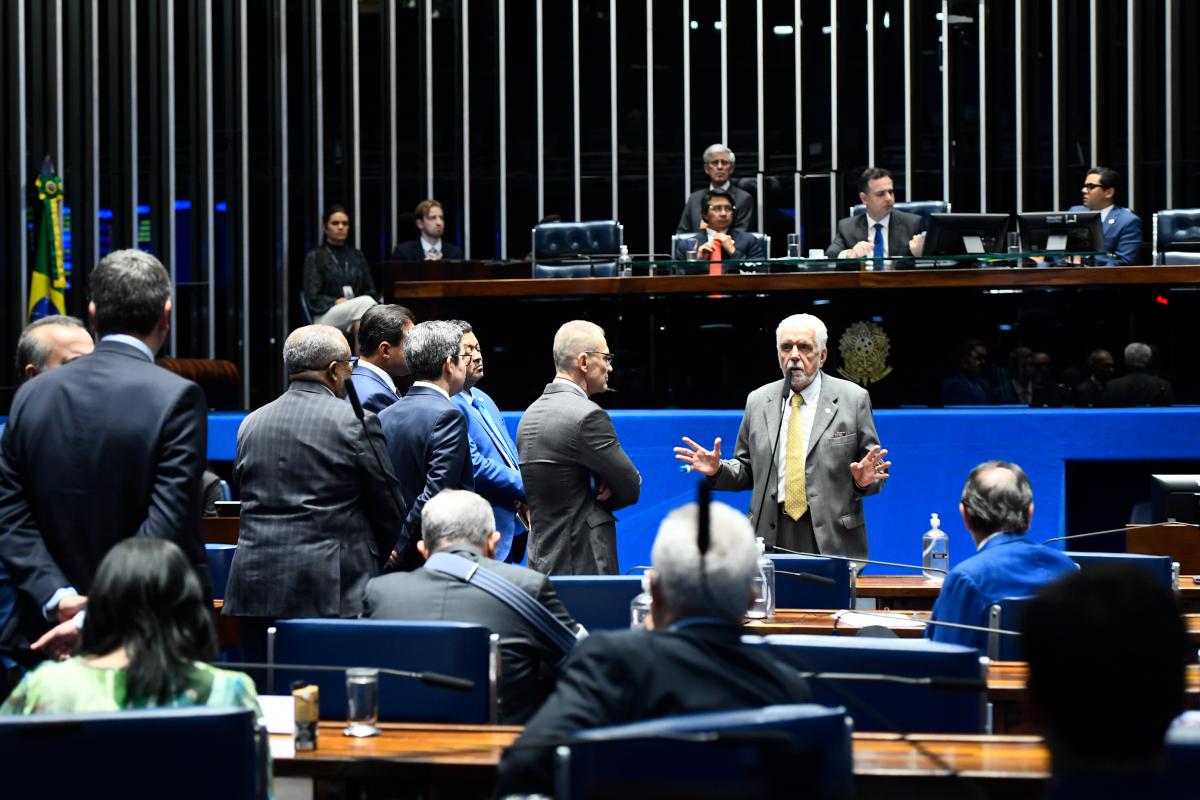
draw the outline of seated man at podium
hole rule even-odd
[[[443,239],[445,224],[444,208],[440,202],[435,199],[430,198],[419,202],[414,211],[414,222],[420,233],[419,238],[398,244],[393,250],[392,257],[393,261],[412,262],[448,260],[463,260],[463,251],[452,242]]]
[[[895,209],[895,193],[892,175],[887,169],[871,167],[862,172],[858,180],[859,200],[865,205],[865,213],[841,219],[836,226],[834,240],[826,250],[826,258],[830,259],[880,257],[922,256],[924,239],[920,234],[923,224],[920,216]]]
[[[766,259],[761,240],[743,231],[731,228],[736,210],[732,194],[722,190],[710,190],[704,194],[701,203],[703,221],[698,232],[690,235],[681,235],[677,237],[673,259],[679,261],[686,260],[688,251],[696,251],[700,260],[722,265],[721,272],[735,272],[724,262]]]

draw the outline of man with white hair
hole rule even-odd
[[[752,228],[755,208],[755,199],[750,193],[732,184],[731,177],[735,169],[735,154],[723,144],[717,143],[707,147],[703,154],[704,170],[710,181],[709,185],[693,192],[688,197],[677,227],[677,233],[688,234],[701,230],[701,223],[705,221],[705,215],[702,208],[704,197],[709,191],[720,191],[731,195],[734,214],[731,231],[746,231]]]
[[[822,321],[811,314],[797,314],[784,319],[776,329],[777,357],[784,377],[750,392],[732,459],[721,459],[721,438],[715,439],[711,450],[684,436],[685,447],[675,447],[676,458],[707,477],[715,490],[739,491],[752,488],[750,512],[756,533],[770,546],[792,551],[866,558],[868,551],[862,497],[878,492],[888,476],[887,450],[880,448],[868,393],[856,384],[825,374],[821,369],[827,357],[828,330]]]
[[[582,730],[671,715],[807,702],[808,687],[798,674],[761,649],[742,643],[740,623],[753,598],[752,580],[757,573],[757,548],[746,516],[722,503],[710,505],[709,546],[703,555],[698,547],[699,507],[691,503],[670,513],[661,523],[652,551],[651,588],[653,629],[594,633],[575,648],[553,694],[528,723],[522,737],[505,753],[499,766],[498,795],[549,791],[552,748],[538,748],[531,743],[557,740]]]
[[[549,575],[619,574],[614,511],[636,503],[640,495],[641,476],[621,446],[609,415],[588,397],[606,391],[613,358],[601,327],[585,320],[575,320],[563,324],[556,333],[553,346],[556,375],[522,417],[518,430],[518,453],[531,519],[528,553],[528,566]]]
[[[500,535],[496,528],[492,506],[483,497],[468,491],[446,489],[428,501],[422,509],[423,539],[416,544],[426,563],[416,571],[391,573],[371,580],[367,586],[363,616],[368,618],[425,621],[449,621],[483,624],[499,636],[502,662],[500,685],[501,708],[500,721],[504,724],[522,724],[535,712],[552,686],[553,668],[562,661],[582,629],[565,609],[546,576],[533,570],[493,560]],[[439,561],[453,555],[468,569],[484,569],[512,588],[525,594],[554,619],[539,625],[519,603],[512,603],[505,593],[494,594],[473,574],[464,579],[442,569]],[[557,629],[563,636],[543,629],[547,626]]]
[[[1131,342],[1125,347],[1123,355],[1127,374],[1109,381],[1104,387],[1104,406],[1168,406],[1173,404],[1173,395],[1171,383],[1149,372],[1153,357],[1153,352],[1150,346],[1141,342]]]

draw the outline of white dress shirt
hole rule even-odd
[[[555,377],[551,383],[560,383],[571,387],[586,399],[588,396],[585,390],[580,387],[577,383],[569,379],[561,377]]]
[[[448,391],[439,385],[428,381],[418,380],[413,383],[413,387],[421,386],[435,390],[444,396],[447,400],[451,400]]]
[[[822,375],[819,369],[813,380],[800,394],[804,401],[800,409],[806,454],[809,447],[810,437],[817,411]],[[789,423],[791,412],[791,392],[782,402],[783,411],[776,457],[778,498],[783,498],[785,491],[785,476]]]

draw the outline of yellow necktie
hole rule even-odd
[[[801,395],[793,393],[791,397],[791,409],[788,428],[788,439],[785,460],[785,489],[784,512],[794,520],[799,520],[808,508],[805,480],[805,448],[801,407],[804,401]]]

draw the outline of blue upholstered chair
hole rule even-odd
[[[804,704],[771,706],[755,709],[673,716],[577,733],[579,742],[557,748],[554,795],[560,800],[584,800],[591,797],[648,796],[727,798],[802,796],[810,798],[845,798],[853,796],[851,725],[843,709]]]
[[[212,581],[213,599],[223,599],[232,563],[236,549],[236,545],[224,544],[206,544],[205,547],[208,567]]]
[[[894,209],[921,216],[923,220],[923,227],[928,228],[930,221],[930,216],[934,213],[951,213],[951,203],[944,201],[907,201],[894,203]],[[860,203],[850,207],[850,215],[855,216],[865,213],[865,205]]]
[[[1167,260],[1168,255],[1200,253],[1200,208],[1192,209],[1172,209],[1159,211],[1153,215],[1153,264],[1180,263]],[[1185,254],[1183,263],[1198,263],[1194,261],[1188,261]]]
[[[1200,265],[1200,252],[1172,251],[1168,251],[1162,254],[1162,264],[1167,265],[1188,265],[1195,266]]]
[[[305,292],[302,289],[298,294],[299,306],[301,314],[301,318],[305,325],[309,325],[313,324],[313,317],[310,310]]]
[[[343,619],[280,620],[268,638],[268,662],[272,664],[305,664],[319,666],[369,667],[437,672],[474,681],[476,686],[468,693],[427,685],[415,679],[379,674],[379,718],[383,721],[470,723],[495,723],[498,717],[497,681],[499,670],[498,637],[483,626],[463,623]],[[321,719],[346,719],[346,674],[339,672],[273,669],[268,677],[268,691],[281,691],[300,678],[319,687]]]
[[[980,681],[977,690],[964,690],[913,686],[890,682],[869,682],[818,678],[809,681],[814,701],[827,705],[844,705],[859,731],[889,731],[898,728],[905,731],[979,734],[985,729],[986,668],[979,651],[973,648],[921,639],[850,637],[811,635],[771,635],[763,638],[769,651],[779,660],[800,671],[891,675],[916,678],[931,677]],[[747,643],[758,643],[758,637],[746,637]]]
[[[1176,726],[1168,729],[1166,737],[1167,749],[1167,773],[1171,786],[1177,793],[1174,798],[1200,798],[1200,790],[1196,779],[1200,765],[1200,728],[1189,726]]]
[[[617,259],[623,239],[623,227],[616,220],[596,221],[543,223],[532,229],[532,278],[571,277],[611,277],[617,275]]]
[[[205,800],[218,797],[228,800],[248,800],[266,796],[266,777],[260,767],[266,763],[257,747],[254,710],[196,707],[79,714],[58,714],[0,717],[0,764],[4,764],[0,793],[7,798],[59,797],[169,797],[181,800]]]
[[[845,609],[851,607],[851,586],[849,562],[835,559],[781,554],[767,554],[775,563],[777,572],[776,581],[776,608]],[[812,582],[780,571],[811,574],[833,579],[836,583],[829,585]]]
[[[1033,596],[1003,597],[989,608],[988,627],[994,630],[1013,631],[1020,632],[1025,608]],[[988,657],[993,660],[1003,660],[1008,661],[1023,660],[1023,652],[1019,635],[996,633],[988,633]]]
[[[1063,553],[1076,562],[1082,570],[1098,566],[1127,565],[1148,569],[1165,587],[1173,590],[1177,587],[1178,577],[1171,557],[1164,555],[1154,555],[1130,553],[1088,552],[1067,551]]]
[[[590,631],[628,629],[631,623],[630,604],[633,598],[641,592],[641,575],[625,576],[551,576],[549,580],[571,616]]]

